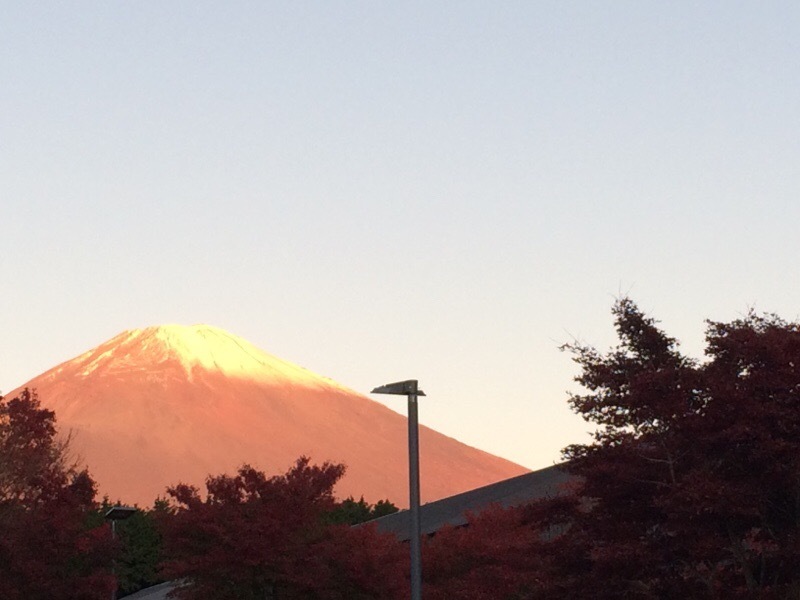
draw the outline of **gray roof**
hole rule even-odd
[[[131,595],[125,596],[119,600],[167,600],[167,594],[180,585],[175,581],[170,581],[141,590]]]
[[[460,526],[467,523],[466,513],[470,512],[476,514],[491,506],[511,507],[522,505],[537,499],[558,495],[561,486],[572,478],[558,465],[550,467],[502,481],[420,506],[420,521],[422,534],[426,535],[434,533],[446,525]],[[402,541],[409,540],[410,516],[408,509],[370,521],[375,524],[380,532],[393,533]]]

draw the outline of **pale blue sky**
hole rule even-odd
[[[6,391],[128,328],[165,323],[210,323],[362,392],[396,379],[418,378],[429,396],[421,407],[421,421],[463,441],[535,468],[553,463],[561,446],[581,439],[587,428],[565,405],[575,369],[557,347],[574,336],[606,348],[613,340],[609,308],[618,293],[629,293],[695,355],[702,350],[703,318],[733,319],[751,306],[795,319],[800,311],[800,238],[800,5],[794,2],[642,2],[624,2],[40,2],[4,2],[0,8],[0,240],[0,390]]]

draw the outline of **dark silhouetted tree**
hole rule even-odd
[[[77,599],[108,598],[115,583],[109,567],[112,548],[109,529],[105,526],[89,528],[89,516],[95,508],[95,484],[86,470],[79,470],[69,464],[67,444],[56,440],[55,414],[42,408],[35,394],[27,389],[11,400],[0,398],[0,595],[4,600]]]
[[[114,570],[118,584],[118,597],[123,597],[164,581],[159,572],[160,564],[163,560],[162,550],[163,540],[158,526],[168,515],[170,509],[167,500],[157,497],[151,510],[139,508],[130,518],[116,522],[117,543]],[[113,505],[129,505],[120,499],[112,503],[108,497],[104,497],[101,503],[92,514],[89,522],[91,526],[102,526],[105,522],[105,515]]]
[[[394,504],[387,500],[380,500],[374,505],[370,504],[362,497],[357,501],[351,496],[346,499],[338,503],[333,510],[328,513],[327,521],[333,524],[341,524],[354,525],[362,523],[397,512],[398,508]]]
[[[675,340],[667,335],[629,299],[621,299],[613,309],[620,344],[605,353],[580,343],[566,346],[582,369],[579,379],[586,392],[570,396],[571,407],[596,427],[593,442],[567,447],[565,468],[574,476],[571,493],[512,510],[477,516],[467,528],[439,533],[426,550],[426,585],[430,598],[566,599],[673,598],[777,599],[800,598],[800,325],[769,315],[750,314],[731,323],[707,323],[705,361],[695,360],[682,355]]]
[[[572,408],[598,427],[592,444],[573,445],[565,450],[569,471],[580,478],[583,509],[574,511],[568,531],[558,543],[563,554],[583,557],[581,577],[570,574],[577,587],[569,593],[596,597],[793,598],[800,594],[800,328],[773,316],[750,315],[730,323],[707,323],[705,362],[694,361],[680,354],[676,341],[664,333],[628,299],[623,299],[613,308],[620,345],[605,354],[585,345],[568,345],[583,370],[578,380],[588,392],[570,397]]]

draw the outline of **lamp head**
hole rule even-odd
[[[374,388],[371,393],[398,395],[407,395],[426,396],[423,391],[418,389],[418,380],[407,380],[388,384]]]
[[[123,520],[127,519],[137,512],[138,509],[133,507],[116,505],[110,508],[105,514],[105,518],[114,521]]]

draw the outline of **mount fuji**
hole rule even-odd
[[[72,456],[86,465],[98,483],[100,495],[147,507],[171,485],[183,482],[202,488],[208,474],[232,473],[245,462],[270,474],[284,473],[301,454],[315,461],[345,462],[348,471],[335,490],[340,497],[363,495],[370,503],[386,498],[400,506],[407,506],[407,418],[338,383],[262,351],[241,338],[209,325],[166,325],[126,331],[88,351],[41,374],[8,395],[13,398],[24,386],[36,390],[44,407],[54,410],[61,435],[71,434]],[[461,443],[422,425],[420,429],[421,492],[424,503],[528,472],[526,468]]]

